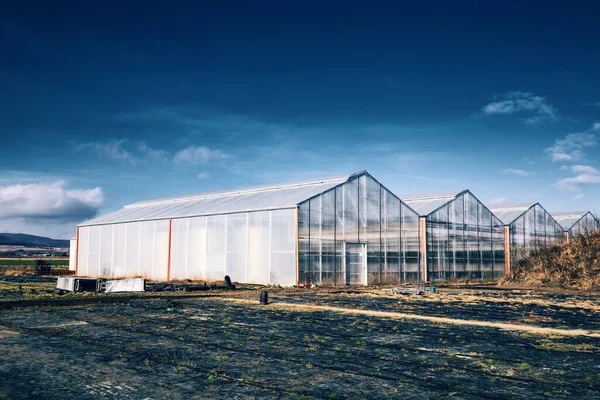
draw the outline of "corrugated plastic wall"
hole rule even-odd
[[[172,220],[170,242],[169,237],[169,220],[163,220],[92,226],[83,226],[79,228],[78,274],[84,276],[98,276],[111,278],[139,276],[158,281],[191,279],[212,281],[221,280],[228,274],[234,282],[268,284],[289,286],[296,283],[296,258],[295,209],[278,210],[176,219]],[[169,242],[171,247],[169,267]]]

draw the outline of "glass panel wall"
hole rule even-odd
[[[588,233],[592,231],[600,229],[600,226],[598,222],[591,213],[588,212],[569,229],[569,234],[572,236],[583,235]]]
[[[491,211],[469,192],[465,192],[427,216],[427,228],[428,278],[433,281],[459,279],[492,279],[501,275],[504,270],[504,257],[503,224]]]
[[[346,285],[349,281],[346,265],[346,244],[362,244],[364,249],[364,284],[396,283],[416,280],[419,262],[419,219],[418,215],[372,177],[366,174],[357,177],[320,195],[300,204],[298,213],[299,245],[299,282],[305,284],[334,285]]]
[[[519,262],[533,253],[551,245],[551,244],[562,240],[563,236],[563,229],[545,209],[540,204],[536,204],[528,210],[509,225],[510,231],[511,267],[515,267]]]

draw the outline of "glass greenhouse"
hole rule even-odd
[[[408,195],[400,197],[421,216],[421,225],[422,239],[421,252],[426,254],[422,268],[424,278],[431,280],[472,279],[489,279],[497,277],[504,272],[504,256],[503,223],[481,202],[468,189],[456,192]]]
[[[567,238],[587,233],[591,231],[600,229],[600,222],[588,211],[572,211],[570,212],[557,212],[551,213],[552,217],[560,224],[564,231],[568,234]]]
[[[395,283],[416,280],[419,269],[419,227],[418,215],[392,193],[367,173],[361,173],[353,176],[346,182],[299,204],[299,283],[333,284],[368,284]]]
[[[554,242],[562,240],[563,236],[563,229],[559,224],[539,203],[522,203],[504,204],[500,207],[491,209],[502,221],[507,228],[508,236],[506,240],[510,250],[507,262],[509,267],[520,260],[526,257],[534,251],[539,250],[549,245]]]
[[[222,280],[228,274],[236,282],[290,286],[300,283],[334,284],[338,285],[404,281],[416,278],[419,262],[418,215],[364,171],[348,176],[215,192],[136,203],[79,225],[77,229],[74,260],[76,273],[81,276],[113,278],[139,276],[158,281],[193,279],[213,281]]]

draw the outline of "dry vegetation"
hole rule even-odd
[[[506,276],[501,283],[520,283],[534,286],[557,287],[586,290],[600,290],[600,230],[584,235],[580,235],[572,238],[569,243],[560,243],[539,252],[520,262],[513,270],[511,274]]]
[[[258,291],[249,289],[196,294],[180,292],[104,294],[98,293],[52,294],[54,279],[47,277],[4,277],[0,279],[0,344],[5,350],[0,355],[0,399],[58,398],[65,399],[135,399],[224,398],[380,399],[432,398],[489,399],[600,398],[600,321],[596,318],[600,305],[600,297],[590,294],[518,289],[446,289],[421,295],[396,295],[389,290],[372,288],[296,289],[269,288],[270,306],[258,305]]]

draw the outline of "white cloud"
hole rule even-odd
[[[554,122],[559,119],[560,114],[556,108],[547,103],[546,97],[535,96],[531,93],[516,91],[511,91],[499,96],[499,101],[493,102],[483,107],[482,111],[484,115],[525,113],[534,114],[523,121],[527,124],[533,124],[544,121]]]
[[[600,184],[600,171],[593,167],[584,165],[574,165],[569,168],[570,171],[576,174],[575,176],[567,178],[562,179],[554,183],[554,186],[563,191],[575,191],[578,187],[583,185]]]
[[[102,189],[98,187],[93,189],[66,189],[66,182],[62,180],[50,183],[17,184],[9,186],[0,186],[0,220],[7,219],[29,220],[31,221],[48,220],[60,222],[78,222],[95,216],[104,202],[104,195]]]
[[[575,165],[571,167],[572,172],[586,174],[596,175],[600,174],[600,171],[593,167],[584,165]]]
[[[140,160],[158,163],[162,164],[166,164],[169,159],[169,152],[152,148],[145,143],[146,142],[142,142],[137,145],[136,149],[139,153],[138,158]]]
[[[187,148],[176,153],[174,157],[174,162],[178,164],[182,164],[203,165],[207,164],[212,161],[219,160],[225,158],[225,154],[220,150],[214,150],[204,146],[191,146]]]
[[[502,171],[503,173],[507,175],[511,175],[523,177],[531,177],[535,175],[535,173],[520,169],[516,169],[508,168]]]
[[[106,142],[91,142],[79,144],[75,146],[75,151],[90,150],[95,152],[98,157],[105,157],[117,161],[133,165],[138,165],[146,162],[150,162],[164,164],[168,162],[169,157],[169,153],[165,151],[152,148],[144,142],[131,143],[125,139],[113,140]]]
[[[210,177],[210,174],[209,174],[205,172],[201,172],[197,174],[197,178],[203,180],[201,179],[206,179]]]
[[[585,197],[585,195],[583,194],[580,194],[576,195],[571,199],[576,200],[577,200]]]
[[[499,197],[501,198],[497,198],[491,199],[488,203],[488,204],[493,205],[498,205],[508,203],[508,199],[505,197]]]
[[[595,123],[592,128],[584,132],[568,134],[564,139],[557,139],[552,147],[545,149],[545,152],[551,156],[552,161],[556,162],[575,161],[583,159],[585,156],[585,149],[595,146],[597,143],[597,137],[594,132],[600,131],[600,123]]]

